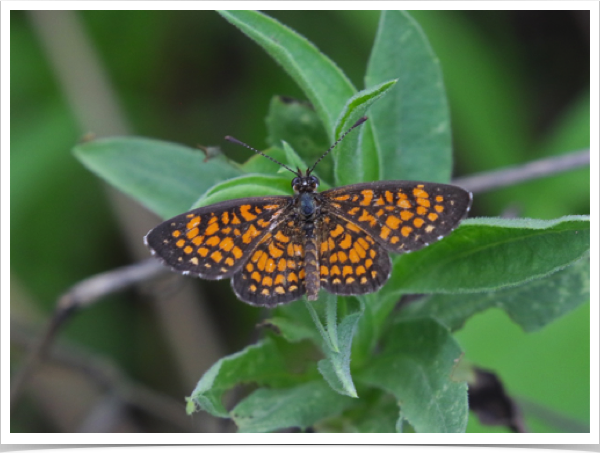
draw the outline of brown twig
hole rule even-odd
[[[132,265],[119,268],[90,277],[76,284],[72,287],[59,298],[53,315],[46,329],[28,355],[25,361],[18,371],[12,381],[11,396],[11,409],[13,408],[20,395],[24,385],[40,360],[44,358],[53,342],[58,331],[71,316],[76,311],[81,308],[88,307],[107,295],[120,291],[168,272],[168,269],[163,266],[155,259],[149,259]]]
[[[570,153],[569,154],[541,159],[524,164],[493,171],[486,172],[454,179],[453,183],[474,193],[481,193],[527,181],[544,177],[590,165],[590,149]]]

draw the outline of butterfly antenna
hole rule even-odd
[[[300,173],[291,169],[291,168],[275,159],[254,148],[253,148],[245,143],[238,140],[230,136],[226,136],[225,139],[226,140],[249,149],[256,153],[261,155],[283,167],[298,176],[300,176]]]
[[[340,137],[326,152],[319,158],[307,172],[307,174],[310,174],[321,160],[328,155],[330,151],[334,149],[339,142],[340,142],[355,128],[359,126],[369,118],[365,116],[361,118],[343,134]]]

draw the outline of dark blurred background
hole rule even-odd
[[[300,89],[261,49],[213,11],[111,11],[39,12],[11,11],[11,367],[13,375],[22,362],[27,347],[47,321],[59,295],[83,278],[149,257],[141,238],[159,219],[109,187],[83,167],[70,153],[74,145],[90,132],[97,137],[131,134],[190,145],[219,145],[230,158],[241,161],[249,157],[248,151],[223,142],[228,133],[260,149],[266,146],[265,118],[271,98],[278,94],[304,99]],[[55,350],[62,358],[39,369],[15,407],[11,421],[11,432],[133,431],[138,432],[224,431],[232,426],[203,415],[184,416],[184,400],[204,371],[222,355],[237,351],[261,335],[254,326],[265,314],[234,299],[227,282],[201,282],[170,275],[136,290],[113,296],[76,315],[61,333]],[[589,148],[589,11],[414,11],[413,16],[421,24],[441,62],[451,107],[457,176],[527,162],[534,159]],[[523,400],[528,426],[536,432],[575,430],[589,423],[589,305],[585,305],[540,332],[525,334],[497,309],[475,317],[457,334],[467,360],[498,373],[511,394]],[[307,37],[343,69],[360,90],[379,15],[377,11],[270,11],[271,15]],[[473,216],[497,216],[510,211],[524,217],[548,218],[589,213],[589,170],[584,169],[475,197]],[[469,432],[504,430],[480,425],[471,415]]]

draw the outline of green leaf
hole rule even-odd
[[[318,368],[321,373],[332,389],[341,394],[356,398],[358,397],[350,372],[350,362],[352,341],[357,324],[362,314],[360,311],[347,316],[342,320],[337,328],[337,344],[339,344],[339,351],[335,351],[331,349],[325,351],[328,358],[321,360],[318,364]]]
[[[258,384],[276,386],[298,382],[299,378],[290,374],[286,367],[284,359],[275,342],[268,338],[259,343],[248,347],[241,351],[221,359],[212,366],[203,376],[188,399],[187,411],[188,415],[199,409],[204,410],[217,417],[229,417],[229,413],[222,404],[223,393],[239,384],[253,382]]]
[[[305,171],[308,167],[306,163],[303,160],[290,145],[286,142],[282,140],[283,147],[286,157],[286,161],[287,165],[293,169],[299,169]],[[288,170],[281,168],[286,171]]]
[[[368,127],[369,121],[364,126],[360,126],[359,130],[352,132],[342,141],[337,145],[337,149],[333,151],[334,155],[334,171],[335,181],[338,186],[368,181],[374,181],[380,178],[380,169],[379,156],[376,148],[367,148],[361,145],[361,128]],[[366,115],[367,111],[375,101],[386,95],[395,84],[397,80],[391,80],[361,91],[349,99],[341,113],[335,127],[335,135],[338,139],[354,124],[362,117]]]
[[[464,432],[467,423],[468,413],[467,388],[466,383],[452,382],[452,370],[461,354],[460,348],[447,330],[431,319],[415,319],[394,323],[384,345],[382,352],[361,372],[355,375],[357,381],[380,388],[394,395],[400,405],[403,417],[412,425],[416,432]]]
[[[303,37],[279,22],[261,13],[253,11],[220,11],[219,13],[227,20],[256,42],[284,68],[304,92],[318,113],[331,140],[333,136],[332,132],[335,122],[347,99],[351,97],[356,91],[349,80],[337,66],[311,43]]]
[[[450,180],[452,163],[449,112],[439,61],[433,52],[421,28],[407,13],[399,11],[383,11],[381,17],[376,38],[369,62],[365,82],[367,89],[390,79],[398,79],[396,86],[389,95],[379,101],[370,111],[371,125],[380,160],[380,174],[382,180],[395,180],[400,179],[445,182]]]
[[[259,154],[255,154],[242,164],[241,168],[244,172],[249,173],[263,174],[269,176],[277,174],[281,166],[275,162]],[[270,148],[262,152],[265,154],[280,162],[282,162],[286,160],[285,152],[280,148]]]
[[[272,146],[279,147],[282,141],[287,141],[290,145],[305,161],[311,165],[328,149],[331,143],[328,137],[328,133],[324,130],[323,125],[314,109],[309,103],[279,96],[275,96],[271,101],[266,121],[268,136],[267,141]],[[333,162],[331,156],[327,156],[317,167],[317,172],[322,183],[326,182],[331,185],[333,178]]]
[[[90,170],[118,189],[127,194],[165,219],[189,210],[202,193],[218,182],[240,175],[241,171],[222,157],[216,157],[204,163],[204,155],[198,150],[167,142],[140,138],[119,137],[91,141],[77,145],[73,151],[76,157]]]
[[[435,295],[424,301],[410,305],[401,312],[402,317],[414,317],[431,316],[454,330],[461,328],[467,319],[476,313],[492,307],[502,308],[518,324],[527,332],[538,330],[584,303],[590,301],[590,276],[589,255],[575,263],[547,277],[522,284],[518,286],[493,292],[453,295]]]
[[[487,291],[516,285],[546,276],[571,264],[581,258],[589,249],[589,216],[567,216],[556,220],[482,218],[468,219],[448,237],[419,251],[397,258],[390,281],[384,288],[384,294],[401,293],[455,293]]]
[[[250,174],[231,179],[217,184],[212,187],[194,203],[193,208],[208,205],[227,200],[250,197],[263,196],[291,196],[290,179],[279,176],[255,175]]]
[[[268,432],[291,427],[307,428],[321,420],[338,415],[346,408],[353,404],[353,399],[340,395],[329,388],[325,382],[319,380],[310,382],[287,389],[259,389],[243,400],[232,410],[231,415],[240,432]]]

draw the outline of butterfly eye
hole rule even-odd
[[[292,181],[292,187],[294,188],[298,187],[301,183],[301,179],[298,177],[294,177]]]
[[[311,186],[318,187],[319,185],[319,180],[318,178],[314,176],[310,176],[309,179],[309,183]]]

